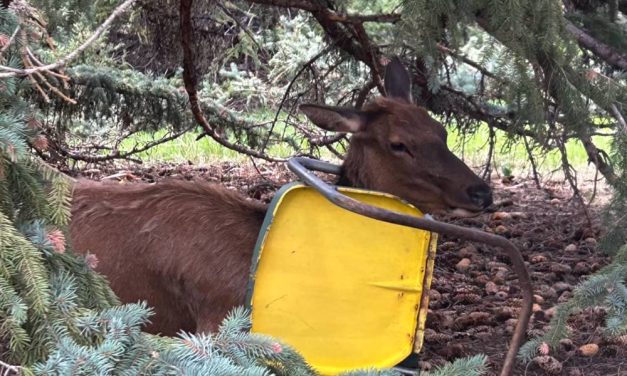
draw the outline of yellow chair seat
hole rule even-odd
[[[314,189],[300,184],[290,184],[281,189],[270,206],[256,246],[248,300],[252,311],[252,331],[274,336],[297,349],[313,367],[323,374],[331,375],[357,368],[381,368],[395,366],[413,351],[419,351],[427,312],[428,294],[435,253],[435,235],[425,231],[382,222],[352,213],[334,205]],[[341,192],[364,203],[410,215],[423,216],[417,209],[393,196],[377,192],[348,188],[339,188]]]

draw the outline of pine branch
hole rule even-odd
[[[616,104],[611,104],[611,109],[614,115],[624,134],[627,135],[627,123],[624,118],[623,116],[617,107]]]
[[[559,66],[555,61],[555,57],[549,52],[542,50],[537,50],[533,56],[524,56],[528,59],[538,65],[544,76],[544,84],[548,93],[553,99],[557,106],[565,109],[574,108],[578,110],[585,107],[581,97],[566,97],[565,92],[570,92],[577,91],[578,96],[582,94],[580,88],[568,79],[572,76],[569,67]],[[598,149],[590,140],[590,129],[584,129],[578,132],[577,137],[581,139],[589,158],[608,181],[613,184],[617,183],[617,178],[610,165],[607,164]],[[484,17],[487,11],[483,10],[476,19],[480,26],[506,46],[512,49],[512,43],[505,35],[501,35],[491,24],[488,19]],[[575,185],[574,178],[571,173],[572,167],[568,164],[565,150],[562,150],[563,168],[568,181],[575,192],[577,197],[582,200]],[[577,118],[577,114],[566,112],[566,119],[574,124],[579,124],[586,119]],[[562,144],[565,140],[557,138],[558,146]],[[571,99],[577,101],[574,103],[570,102]]]
[[[379,19],[386,22],[395,22],[400,20],[400,15],[373,15],[369,16],[361,15],[342,15],[337,13],[332,9],[308,1],[298,0],[248,0],[253,3],[283,7],[295,8],[311,12],[323,28],[325,32],[334,42],[338,47],[366,64],[371,68],[375,82],[381,81],[379,72],[383,70],[380,61],[381,53],[375,46],[370,43],[369,37],[363,28],[362,22],[373,21]],[[352,33],[346,28],[341,25],[344,23],[352,24],[355,28],[356,32]],[[383,95],[384,92],[381,84],[376,86],[380,86],[380,90]],[[379,76],[379,80],[377,81],[376,76]]]
[[[196,88],[197,84],[197,80],[194,65],[194,58],[192,46],[192,42],[191,9],[193,0],[180,0],[180,25],[183,54],[183,78],[188,95],[192,113],[198,124],[204,129],[205,133],[220,144],[232,150],[254,157],[270,161],[281,161],[278,159],[274,158],[243,145],[233,143],[221,137],[209,123],[205,117],[200,106]]]
[[[566,28],[576,39],[580,46],[592,52],[596,56],[615,68],[625,71],[627,71],[627,57],[606,44],[596,39],[592,36],[576,26],[571,22],[566,20]]]

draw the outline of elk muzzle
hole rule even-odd
[[[493,202],[492,191],[490,187],[486,184],[482,182],[483,183],[474,185],[467,188],[466,192],[471,202],[483,210],[490,206]]]

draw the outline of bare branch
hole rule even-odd
[[[16,69],[0,65],[0,70],[6,71],[6,73],[0,73],[0,78],[30,75],[37,72],[48,71],[58,69],[63,67],[76,58],[102,35],[116,18],[132,6],[135,0],[127,0],[118,6],[111,14],[94,32],[83,44],[76,49],[54,63],[38,67],[23,69]]]
[[[15,39],[17,35],[20,30],[20,26],[19,23],[9,39],[4,46],[0,50],[0,58],[1,58],[3,54],[9,47],[13,42]]]
[[[604,152],[596,147],[592,140],[590,136],[586,135],[587,136],[581,136],[580,139],[588,156],[590,162],[591,162],[596,166],[598,170],[607,180],[610,184],[615,185],[617,184],[619,179],[616,175],[611,165],[607,163],[607,159]]]
[[[437,49],[446,54],[450,55],[466,64],[471,66],[480,72],[489,77],[502,82],[505,81],[503,78],[498,77],[494,74],[486,69],[476,62],[458,53],[439,43],[436,44]]]
[[[285,91],[281,101],[278,108],[276,112],[266,139],[262,147],[262,152],[266,148],[270,138],[272,132],[280,115],[280,113],[288,97],[290,92],[293,85],[301,74],[317,60],[331,51],[334,45],[329,45],[312,57],[311,59],[304,63],[302,67],[298,70],[296,74],[289,83]]]
[[[309,138],[311,144],[317,146],[325,146],[333,144],[343,139],[346,139],[346,134],[344,133],[340,133],[330,136],[326,136],[315,138]]]
[[[489,131],[489,145],[485,167],[481,177],[484,180],[489,180],[493,168],[492,164],[494,152],[496,140],[496,135],[493,127],[488,123]]]
[[[537,169],[537,167],[534,156],[533,155],[531,146],[530,146],[526,136],[522,136],[522,137],[524,144],[526,150],[531,164],[534,181],[538,189],[541,189],[541,186],[539,176]]]
[[[0,360],[0,371],[2,372],[2,376],[18,376],[22,374],[22,367],[9,364],[5,363]]]
[[[166,137],[163,137],[157,140],[147,143],[140,147],[136,146],[132,149],[126,152],[120,152],[117,150],[113,150],[110,154],[104,155],[91,155],[69,151],[63,148],[59,147],[58,150],[60,154],[68,158],[81,161],[90,162],[88,163],[100,162],[118,159],[128,159],[140,163],[141,161],[129,158],[133,155],[140,153],[158,145],[171,141],[178,138],[195,127],[192,126]],[[94,148],[102,150],[107,148],[95,145]]]

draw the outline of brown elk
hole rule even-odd
[[[99,260],[98,271],[107,276],[113,289],[124,302],[148,301],[156,313],[148,330],[170,335],[180,331],[213,331],[231,308],[243,304],[254,245],[267,207],[218,186],[203,182],[169,181],[152,185],[142,184],[121,185],[81,182],[75,186],[72,214],[71,239],[75,249],[96,254]],[[385,86],[388,96],[379,98],[361,110],[302,104],[301,109],[313,123],[326,130],[353,133],[339,184],[387,192],[403,198],[426,212],[452,211],[459,214],[480,212],[492,203],[491,189],[447,148],[445,128],[428,114],[426,110],[411,103],[409,74],[396,58],[386,67]]]

